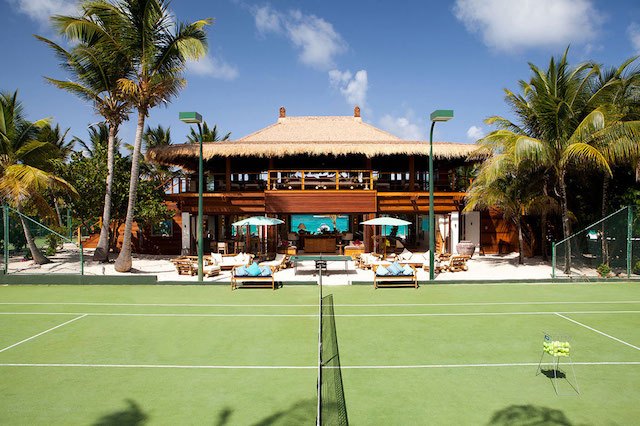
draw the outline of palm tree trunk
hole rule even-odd
[[[548,222],[547,213],[548,197],[548,192],[547,181],[545,177],[543,185],[543,193],[545,197],[544,205],[541,212],[541,239],[542,259],[544,262],[548,261],[548,244],[547,240]]]
[[[139,170],[139,160],[141,147],[142,135],[144,129],[145,117],[145,113],[139,109],[138,114],[138,120],[135,139],[131,170],[128,205],[126,217],[122,248],[114,266],[116,271],[121,272],[127,272],[131,270],[132,263],[131,252],[131,246],[132,230],[138,184]]]
[[[607,206],[608,190],[610,183],[610,176],[606,172],[603,180],[602,193],[602,197],[601,214],[603,219],[606,215],[607,211]],[[609,265],[608,242],[607,243],[605,220],[601,227],[601,235],[602,257],[602,263]]]
[[[36,263],[39,265],[46,264],[51,262],[47,257],[43,255],[37,247],[35,243],[34,238],[24,218],[21,214],[19,215],[23,229],[26,241],[34,261]]]
[[[559,186],[563,233],[563,239],[565,239],[565,258],[564,273],[568,275],[570,274],[571,266],[571,252],[570,241],[567,240],[571,234],[569,219],[567,198],[565,177],[566,171],[562,170],[559,175]]]
[[[106,188],[104,200],[104,206],[102,219],[102,223],[99,240],[94,253],[94,261],[108,262],[109,254],[109,226],[111,218],[111,200],[114,177],[114,153],[115,139],[118,129],[117,125],[109,124],[108,150],[107,155],[107,167]]]
[[[56,199],[55,195],[51,194],[52,202],[54,206],[58,222],[59,227],[63,229],[63,225],[60,209],[57,198]]]
[[[524,264],[523,248],[524,244],[522,229],[522,215],[518,214],[518,216],[516,220],[516,224],[518,232],[518,249],[519,255],[518,262],[519,266]]]

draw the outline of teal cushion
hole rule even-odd
[[[262,271],[260,266],[255,262],[253,262],[250,266],[246,268],[247,270],[248,275],[251,276],[255,277],[260,275]]]
[[[401,266],[396,262],[393,263],[387,267],[388,270],[391,275],[398,275],[403,271],[403,267]]]
[[[266,277],[270,277],[272,274],[271,268],[267,266],[262,266],[260,276]]]
[[[414,274],[414,270],[408,265],[406,265],[403,270],[402,273],[402,275],[411,276]]]
[[[242,266],[235,269],[235,276],[239,277],[248,276],[248,273],[246,267]]]
[[[385,276],[389,275],[389,272],[387,268],[381,265],[377,267],[376,271],[376,275],[381,276]]]

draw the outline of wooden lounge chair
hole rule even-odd
[[[171,259],[171,262],[174,264],[179,275],[188,275],[192,276],[197,274],[197,262],[194,264],[193,260],[187,257],[178,257],[180,258]]]
[[[289,260],[289,256],[285,254],[279,254],[276,254],[275,259],[271,261],[266,261],[258,263],[261,266],[267,266],[272,267],[275,271],[279,271],[286,268]]]
[[[453,272],[464,271],[468,270],[466,263],[470,256],[456,255],[452,255],[449,261],[448,268],[447,268],[449,272]]]
[[[382,262],[382,255],[375,253],[362,253],[358,258],[357,266],[361,269],[372,269],[373,265],[385,264],[389,264],[389,262]]]
[[[272,290],[275,290],[275,284],[274,275],[276,271],[274,267],[270,267],[271,271],[271,276],[236,276],[236,270],[242,266],[235,266],[231,271],[231,288],[232,290],[236,289],[240,287],[247,288],[272,288]]]
[[[373,265],[374,279],[374,288],[376,289],[380,287],[411,287],[418,288],[417,272],[414,266],[409,265],[413,271],[413,275],[378,275],[377,270],[380,265]]]

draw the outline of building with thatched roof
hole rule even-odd
[[[425,249],[428,241],[429,187],[428,161],[429,143],[424,141],[406,141],[362,121],[360,109],[356,106],[353,116],[316,116],[288,117],[284,108],[280,108],[278,122],[237,140],[204,143],[203,150],[205,181],[204,196],[205,233],[208,238],[204,249],[217,248],[219,242],[243,241],[230,224],[250,215],[266,215],[280,218],[286,222],[278,230],[270,229],[271,251],[283,242],[292,241],[301,249],[315,237],[297,235],[304,214],[310,217],[306,227],[312,233],[318,230],[314,226],[318,218],[334,218],[332,223],[325,219],[333,237],[333,249],[343,238],[346,245],[353,240],[362,240],[370,249],[372,245],[371,228],[359,225],[363,221],[381,215],[388,215],[407,219],[414,225],[401,229],[383,230],[401,245]],[[474,163],[469,157],[476,147],[469,144],[442,142],[434,142],[435,212],[438,216],[438,237],[444,250],[451,251],[460,236],[479,241],[479,221],[470,229],[468,224],[462,223],[460,213]],[[198,144],[180,144],[150,149],[146,156],[149,161],[182,169],[186,177],[174,180],[167,190],[167,200],[175,203],[179,212],[169,236],[154,240],[158,247],[180,245],[183,253],[194,251],[198,190],[197,186]],[[239,247],[227,245],[228,252]]]

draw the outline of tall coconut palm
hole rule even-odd
[[[126,49],[131,63],[136,64],[132,77],[121,79],[118,85],[138,112],[137,125],[132,162],[129,198],[122,249],[115,263],[115,269],[121,273],[131,270],[131,236],[136,199],[139,172],[141,143],[146,118],[152,108],[167,102],[184,87],[185,81],[182,76],[188,59],[198,59],[205,55],[207,50],[207,39],[204,27],[210,23],[209,19],[195,21],[191,24],[175,23],[175,18],[168,9],[168,2],[164,0],[128,0],[117,3],[117,7],[122,17],[119,28],[114,28],[114,34],[120,34],[127,45]]]
[[[226,133],[222,138],[217,129],[217,125],[214,125],[213,128],[209,128],[205,120],[202,126],[202,138],[203,142],[208,142],[225,141],[230,140],[231,132]],[[190,143],[199,143],[199,135],[193,127],[190,129],[190,133],[187,137],[187,141]]]
[[[54,42],[42,37],[36,36],[54,51],[62,66],[71,76],[71,81],[46,78],[50,83],[63,90],[70,92],[84,101],[91,103],[95,111],[104,118],[109,130],[107,157],[107,177],[100,237],[94,253],[94,260],[108,261],[109,253],[109,226],[111,214],[112,196],[114,176],[114,158],[115,142],[119,127],[128,117],[130,106],[118,87],[118,80],[127,76],[132,70],[130,63],[124,53],[122,43],[116,38],[112,37],[112,28],[118,16],[108,7],[103,7],[102,2],[86,1],[82,3],[83,15],[78,17],[56,16],[51,19],[60,33],[79,43],[69,51]]]
[[[52,210],[43,195],[46,190],[57,189],[75,193],[75,189],[65,181],[46,169],[50,166],[50,160],[57,155],[57,148],[48,142],[36,140],[40,129],[48,123],[47,119],[30,122],[25,119],[22,104],[17,100],[17,91],[12,94],[0,94],[0,195],[5,203],[10,203],[20,214],[25,207],[33,207],[43,216],[53,214]],[[44,264],[50,262],[38,249],[22,213],[20,218],[27,243],[33,259],[37,264]]]
[[[57,152],[54,158],[51,159],[51,167],[54,168],[59,167],[67,161],[73,150],[74,140],[66,140],[66,137],[70,129],[68,128],[64,131],[62,131],[58,123],[54,128],[50,124],[46,124],[40,130],[37,137],[39,141],[47,142],[54,146]],[[49,195],[54,206],[58,225],[61,229],[63,226],[62,216],[60,210],[61,201],[59,195],[52,191],[51,191]]]

